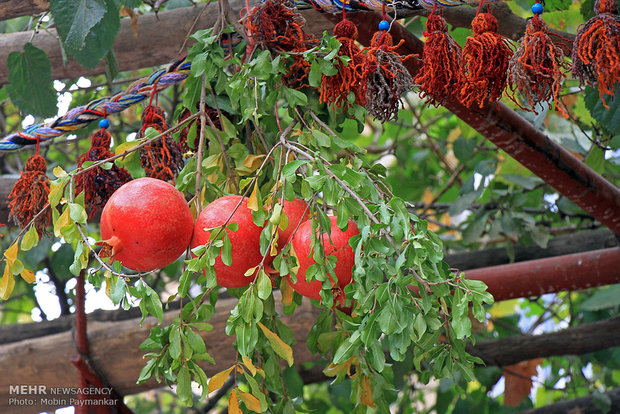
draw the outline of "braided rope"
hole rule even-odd
[[[367,11],[372,10],[377,11],[381,11],[385,8],[388,12],[396,11],[425,9],[431,10],[435,7],[452,7],[466,5],[470,5],[479,1],[473,0],[469,1],[465,0],[293,0],[293,2],[298,9],[305,9],[314,8],[321,11],[332,13],[337,13],[343,10],[348,11]],[[488,3],[497,2],[503,0],[478,0],[483,3]]]
[[[158,93],[170,86],[181,82],[187,78],[191,69],[191,64],[185,57],[165,68],[159,70],[148,76],[134,82],[124,91],[110,97],[101,98],[90,102],[88,104],[71,109],[63,116],[49,123],[33,125],[22,131],[6,136],[0,140],[0,152],[6,152],[18,150],[29,145],[35,145],[40,142],[49,140],[85,127],[92,122],[105,117],[110,114],[118,113],[154,94]]]

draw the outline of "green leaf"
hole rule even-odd
[[[108,52],[114,43],[115,38],[120,26],[120,20],[118,4],[117,0],[81,0],[77,1],[71,0],[51,0],[50,5],[50,10],[54,18],[59,36],[63,42],[66,51],[75,57],[80,64],[88,68],[94,68]]]
[[[336,364],[340,364],[350,359],[360,346],[361,344],[358,340],[360,336],[359,332],[355,331],[354,333],[343,342],[334,355],[332,363]]]
[[[76,203],[69,203],[69,208],[70,214],[69,212],[70,217],[74,222],[79,223],[86,223],[88,218],[88,216],[83,206],[80,205]]]
[[[161,301],[158,294],[149,286],[145,284],[146,294],[143,298],[145,309],[152,315],[158,318],[160,324],[163,320],[163,309]]]
[[[581,305],[582,310],[593,311],[597,311],[603,309],[614,307],[620,305],[620,285],[614,285],[609,287],[601,289],[597,291],[589,298],[584,301]]]
[[[71,1],[55,0],[50,0],[50,9],[53,15],[57,27],[65,46],[80,50],[84,48],[87,35],[94,26],[103,19],[106,9],[105,0],[76,0]]]
[[[264,271],[262,269],[259,273],[257,282],[258,296],[260,299],[264,300],[268,299],[271,294],[272,290],[272,286],[271,281]]]
[[[191,347],[196,354],[201,354],[206,352],[206,347],[204,341],[201,336],[189,328],[186,333],[186,336]]]
[[[182,342],[180,330],[178,326],[174,326],[171,333],[170,338],[170,345],[169,349],[170,355],[174,360],[178,360],[181,356],[182,351],[181,342]]]
[[[44,51],[35,47],[30,43],[26,43],[23,53],[17,52],[10,53],[7,61],[8,73],[8,82],[7,91],[12,101],[22,112],[45,117],[52,116],[57,113],[57,100],[56,93],[52,87],[51,70],[51,63]]]
[[[177,393],[182,404],[187,406],[191,405],[192,401],[191,380],[191,375],[188,369],[184,366],[182,366],[179,371],[177,378]]]
[[[308,161],[304,160],[295,160],[286,164],[282,169],[282,175],[287,178],[289,178],[295,175],[295,173],[299,167],[308,163]]]
[[[605,102],[609,108],[606,108],[603,102],[600,98],[598,90],[590,87],[586,87],[585,95],[585,103],[587,108],[592,116],[599,124],[603,128],[613,134],[620,134],[620,87],[615,87],[615,94],[613,98],[607,94],[603,96]]]
[[[460,161],[465,162],[469,161],[473,155],[476,145],[476,141],[473,139],[468,139],[461,136],[456,140],[454,141],[453,146],[453,150],[455,155]]]
[[[20,246],[22,251],[27,251],[38,244],[39,236],[35,226],[31,226],[28,230],[24,235],[21,242],[21,246]]]

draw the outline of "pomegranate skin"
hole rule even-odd
[[[350,238],[360,233],[356,223],[349,219],[347,230],[344,232],[340,230],[336,224],[337,220],[336,216],[330,216],[331,226],[331,243],[328,233],[321,234],[321,239],[325,254],[325,256],[335,255],[338,259],[335,266],[335,272],[338,279],[338,286],[342,289],[352,281],[352,271],[355,260],[355,253],[348,243]],[[295,254],[299,263],[299,268],[297,274],[297,282],[292,285],[293,289],[303,296],[318,300],[321,300],[320,293],[322,282],[315,280],[309,283],[306,279],[306,270],[316,262],[311,256],[310,246],[314,236],[311,225],[311,221],[306,221],[300,225],[298,230],[293,237],[292,244]],[[330,275],[329,277],[333,287],[335,284]]]
[[[300,199],[295,199],[292,201],[283,200],[283,211],[286,215],[288,220],[288,224],[287,228],[283,230],[279,230],[279,235],[277,245],[278,250],[284,248],[287,244],[291,242],[291,236],[296,229],[299,223],[303,223],[310,218],[308,206],[304,200]]]
[[[145,272],[164,267],[175,261],[188,247],[193,231],[193,218],[183,194],[170,184],[162,180],[151,178],[138,178],[125,184],[115,191],[104,207],[101,217],[101,234],[103,242],[113,246],[113,257],[129,269]]]
[[[246,286],[253,281],[253,277],[244,275],[247,270],[260,264],[262,257],[260,250],[260,235],[262,228],[257,226],[253,223],[251,210],[247,206],[248,199],[237,195],[223,196],[215,200],[204,208],[197,218],[191,243],[192,248],[208,243],[210,236],[210,232],[203,229],[208,228],[213,228],[223,225],[241,199],[241,204],[228,223],[237,223],[239,227],[236,232],[226,229],[227,233],[232,245],[232,262],[230,267],[223,263],[220,254],[216,259],[214,266],[218,285],[227,288],[237,288]]]

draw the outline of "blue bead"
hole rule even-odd
[[[532,5],[531,10],[533,14],[538,14],[538,15],[543,13],[543,8],[542,4],[538,3],[536,3]]]
[[[110,125],[109,121],[106,119],[104,118],[99,121],[99,127],[103,129],[107,129]]]
[[[380,22],[378,26],[379,30],[384,31],[385,31],[389,30],[390,26],[389,22],[385,20],[380,21]]]

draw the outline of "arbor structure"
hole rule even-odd
[[[100,409],[112,400],[118,411],[181,410],[191,405],[203,411],[318,412],[490,412],[614,412],[620,409],[617,387],[618,306],[620,210],[618,183],[618,100],[607,95],[618,82],[618,18],[612,2],[548,3],[544,14],[518,2],[491,4],[480,9],[464,5],[405,2],[394,7],[357,3],[338,4],[300,3],[295,10],[285,3],[88,0],[80,3],[57,0],[49,2],[4,2],[0,7],[4,33],[0,37],[3,131],[0,217],[4,224],[0,314],[3,324],[0,363],[13,374],[0,380],[0,412],[23,412],[26,399],[32,412],[73,404],[79,412],[89,400]],[[244,261],[236,246],[253,238],[229,210],[210,231],[210,240],[165,268],[144,274],[122,267],[110,245],[100,245],[99,214],[111,192],[127,180],[146,176],[170,181],[185,195],[194,216],[216,199],[232,194],[248,197],[234,209],[250,210],[261,259],[245,270],[247,286],[226,290],[214,269]],[[535,79],[520,89],[512,82],[502,102],[463,99],[469,66],[461,66],[440,92],[423,74],[448,74],[447,57],[429,71],[430,56],[465,46],[463,62],[478,40],[486,53],[506,39],[517,41],[528,54],[527,41],[545,43],[545,59],[511,62],[504,79]],[[299,273],[300,256],[280,238],[294,215],[285,203],[303,198],[313,265]],[[605,53],[589,56],[584,49],[571,58],[584,61],[586,88],[565,72],[571,48],[587,32]],[[354,259],[351,285],[336,289],[345,259],[338,250],[328,254],[329,228],[334,239],[343,230]],[[123,310],[90,313],[86,337],[83,281]],[[304,298],[294,289],[299,276],[319,281],[321,301]],[[17,391],[21,384],[64,388],[67,394],[54,399]],[[47,185],[41,173],[18,174],[35,151],[47,161]],[[59,305],[59,320],[22,325],[32,318],[51,319],[43,291],[52,288]],[[27,114],[40,119],[56,114],[58,96],[75,108],[28,128],[21,122]],[[497,35],[470,31],[473,19],[491,19],[497,17]],[[592,7],[598,14],[586,27],[609,29],[607,36],[582,30],[575,41],[578,25],[593,17]],[[175,394],[160,390],[154,401],[138,392],[175,384]],[[41,209],[28,200],[49,185]],[[449,31],[431,28],[438,14],[452,27]],[[88,399],[84,390],[108,390],[104,399]],[[482,83],[499,62],[492,59],[477,81]],[[531,30],[531,25],[542,18],[552,28]],[[486,96],[487,86],[478,86],[469,92]],[[531,96],[547,97],[531,109]],[[434,48],[434,35],[449,49]],[[360,233],[346,232],[352,219]]]

